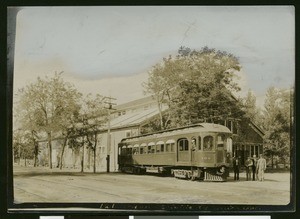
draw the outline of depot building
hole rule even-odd
[[[98,138],[98,142],[96,150],[96,172],[103,172],[107,171],[109,165],[109,171],[113,172],[118,171],[118,145],[123,138],[131,137],[139,135],[144,132],[152,121],[158,118],[159,112],[155,98],[151,97],[146,97],[116,106],[110,117],[110,124],[99,131]],[[232,156],[238,156],[241,160],[242,165],[248,156],[257,156],[263,152],[263,140],[264,132],[256,125],[250,121],[245,126],[245,122],[234,118],[231,118],[224,121],[219,121],[218,123],[226,126],[233,132],[233,141]],[[63,168],[72,169],[80,169],[82,160],[84,164],[84,172],[93,171],[94,159],[93,150],[87,147],[73,148],[69,142],[65,149],[62,162]],[[63,139],[59,137],[52,139],[52,164],[53,168],[58,167],[58,166],[62,152]],[[38,156],[38,165],[43,166],[49,166],[49,150],[47,140],[39,141],[39,148],[40,152]],[[240,123],[244,123],[242,131],[241,129]],[[107,160],[108,154],[110,158],[108,166]],[[241,139],[241,133],[243,133],[243,137]],[[106,141],[110,138],[110,142]]]

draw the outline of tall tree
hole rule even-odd
[[[273,160],[275,156],[279,158],[283,163],[289,161],[291,146],[292,145],[291,138],[292,117],[293,101],[293,93],[292,95],[293,90],[289,89],[278,89],[274,87],[270,87],[267,92],[264,107],[265,109],[263,113],[263,123],[265,131],[266,131],[265,140],[267,148],[265,151],[266,155],[270,157],[273,165]]]
[[[24,158],[25,163],[25,167],[27,163],[26,160],[29,159],[35,158],[35,137],[29,132],[25,130],[19,129],[18,129],[14,131],[13,138],[13,145],[14,157],[15,159],[18,158],[18,162],[20,166],[21,157],[23,160]]]
[[[245,112],[245,116],[250,119],[250,120],[254,122],[261,127],[262,125],[262,118],[261,111],[257,106],[256,101],[256,97],[251,90],[249,90],[246,97],[243,100],[243,111]]]
[[[69,140],[75,136],[80,135],[80,129],[77,128],[78,124],[80,121],[80,116],[79,112],[80,108],[79,103],[77,109],[74,109],[73,113],[68,114],[61,123],[61,135],[63,138],[62,147],[59,159],[59,163],[58,165],[62,170],[65,149]]]
[[[240,109],[240,103],[230,92],[241,90],[235,80],[236,72],[240,70],[240,65],[237,58],[230,54],[205,47],[197,51],[181,46],[176,57],[169,56],[168,58],[164,58],[162,63],[157,64],[150,70],[148,82],[144,84],[145,92],[151,94],[156,98],[160,110],[160,129],[164,129],[169,126],[184,125],[200,121],[215,121],[227,118],[234,115],[235,117],[243,115]],[[168,111],[163,113],[163,105],[168,105]]]
[[[105,125],[107,121],[107,117],[108,113],[107,109],[105,109],[105,102],[106,98],[105,97],[98,94],[94,97],[90,94],[83,99],[83,101],[81,115],[82,118],[81,129],[86,139],[85,142],[87,143],[87,147],[88,149],[93,151],[93,171],[95,174],[96,170],[96,160],[97,148],[99,140],[99,131],[104,128],[106,128]],[[84,155],[84,149],[83,151],[83,157]]]
[[[52,135],[63,130],[65,118],[68,118],[70,114],[73,114],[78,108],[77,102],[80,94],[72,84],[66,82],[62,79],[61,74],[55,73],[53,77],[49,78],[43,78],[38,77],[36,82],[29,84],[24,88],[19,90],[18,97],[17,109],[19,120],[24,129],[37,131],[45,133],[47,137],[49,150],[49,167],[52,168]]]

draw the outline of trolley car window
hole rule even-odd
[[[126,151],[126,155],[131,155],[132,153],[132,145],[128,145]]]
[[[121,155],[126,155],[126,146],[122,146],[121,151]]]
[[[198,150],[201,150],[202,146],[201,136],[199,136],[198,139]]]
[[[188,140],[185,138],[181,138],[183,139],[179,139],[177,145],[178,143],[179,151],[188,151],[189,149]]]
[[[156,149],[157,153],[165,152],[164,151],[164,144],[160,144],[156,146]]]
[[[174,143],[169,144],[171,145],[171,152],[174,152],[175,150],[174,151],[175,145]]]
[[[166,143],[166,152],[174,152],[175,145],[175,141],[173,140],[168,140]]]
[[[132,148],[128,148],[127,153],[127,155],[132,154]]]
[[[194,152],[197,148],[197,142],[195,137],[192,137],[191,142],[191,148]]]
[[[166,144],[166,152],[171,152],[171,144]]]
[[[166,145],[166,152],[174,152],[174,143],[169,143],[167,144]]]
[[[162,141],[160,141],[156,143],[156,153],[164,152],[164,142]]]
[[[142,147],[140,147],[140,154],[143,154],[144,150],[144,148]]]
[[[146,148],[146,144],[144,143],[140,145],[140,154],[146,154],[147,153]]]
[[[137,143],[135,146],[134,144],[133,150],[133,154],[139,154],[139,146]]]
[[[211,136],[207,136],[205,137],[204,138],[204,143],[203,141],[204,145],[203,150],[207,151],[211,151],[213,148],[213,137]]]
[[[150,154],[151,153],[155,153],[155,146],[154,142],[152,142],[148,144],[148,153]]]
[[[219,150],[223,150],[224,146],[225,136],[223,135],[218,135],[217,140],[217,149]]]
[[[227,152],[231,153],[233,151],[232,148],[232,139],[231,138],[227,138],[227,148],[226,146]],[[251,154],[251,156],[252,156],[252,155]]]

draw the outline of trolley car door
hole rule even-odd
[[[226,157],[225,152],[225,136],[224,134],[220,134],[217,136],[217,140],[216,155],[216,162],[219,163],[224,163],[226,162],[225,157]]]
[[[180,138],[179,140],[178,138],[177,145],[177,160],[178,162],[182,162],[187,163],[185,162],[190,162],[190,155],[189,146],[189,142],[187,138]]]

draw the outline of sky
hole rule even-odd
[[[295,84],[295,11],[293,6],[229,6],[136,6],[95,6],[91,7],[25,7],[18,14],[15,46],[14,79],[14,92],[30,83],[34,82],[37,77],[51,76],[56,72],[63,72],[64,79],[72,83],[83,93],[98,93],[116,98],[116,103],[122,103],[144,97],[142,83],[147,81],[148,76],[147,72],[157,63],[162,61],[163,57],[176,54],[180,46],[184,46],[194,49],[200,49],[205,46],[229,52],[238,57],[242,67],[239,84],[242,88],[241,97],[250,89],[257,97],[258,105],[262,104],[266,90],[271,86],[282,88],[289,88]]]

